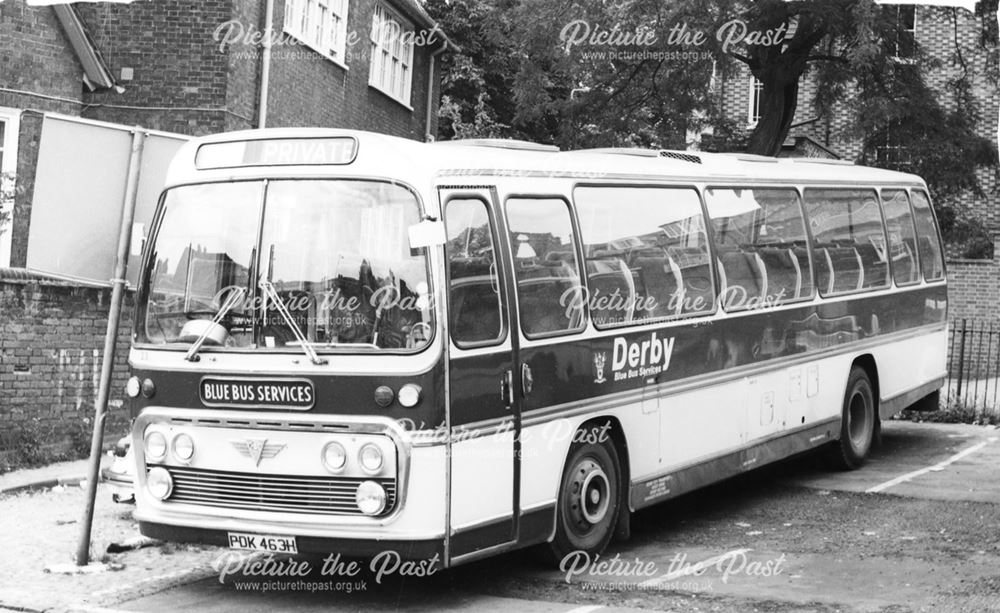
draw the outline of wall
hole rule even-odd
[[[994,251],[994,260],[949,260],[947,264],[949,284],[949,320],[954,321],[964,318],[982,321],[991,320],[1000,324],[1000,233],[994,237],[994,244],[998,246]]]
[[[346,48],[346,69],[303,44],[286,44],[274,46],[273,51],[267,127],[319,126],[373,131],[423,141],[425,135],[427,87],[438,78],[429,79],[429,56],[434,47],[416,45],[414,49],[413,78],[409,108],[368,85],[370,66],[370,29],[376,2],[355,0],[350,3],[347,31],[354,34],[358,42]],[[284,2],[278,0],[275,4],[275,31],[282,32],[284,13]],[[423,27],[409,22],[418,31]]]
[[[72,433],[79,432],[85,418],[92,418],[100,374],[110,295],[110,289],[87,288],[42,279],[23,272],[0,270],[0,425],[0,456],[11,447],[12,439],[35,420],[42,432],[52,432],[47,439],[57,447],[69,447]],[[113,442],[128,430],[128,417],[123,405],[123,391],[127,375],[127,356],[132,317],[132,300],[130,295],[126,302],[116,353],[115,369],[111,390],[111,405],[105,431],[107,442]]]
[[[118,123],[193,135],[216,133],[225,130],[227,120],[232,114],[226,107],[226,84],[228,72],[228,55],[219,52],[213,34],[218,25],[232,18],[233,4],[244,0],[157,0],[153,2],[113,3],[79,3],[76,7],[111,72],[126,91],[101,90],[84,94],[84,117]],[[121,80],[123,68],[133,68],[132,80]]]
[[[74,114],[78,113],[82,90],[81,77],[83,70],[66,40],[51,7],[28,7],[24,1],[0,3],[0,88],[30,92],[35,95],[0,90],[0,106],[18,108],[32,108]],[[67,100],[54,100],[50,98],[61,98]]]

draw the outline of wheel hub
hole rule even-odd
[[[576,525],[585,529],[602,522],[606,517],[609,511],[611,498],[610,483],[607,475],[600,465],[590,458],[586,458],[578,464],[574,474],[571,490],[570,511]]]

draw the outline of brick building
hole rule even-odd
[[[24,249],[34,177],[33,159],[39,136],[39,112],[50,111],[102,121],[192,135],[261,127],[315,126],[363,129],[421,140],[435,134],[440,75],[439,57],[450,43],[416,0],[141,0],[128,4],[98,2],[32,8],[23,0],[7,0],[0,5],[0,169],[17,175],[12,223],[0,236],[0,266],[24,266]],[[273,3],[270,37],[266,7]]]
[[[979,39],[983,26],[980,18],[965,10],[950,10],[923,6],[899,5],[885,8],[895,12],[903,28],[938,65],[926,71],[928,85],[941,93],[940,102],[950,110],[954,108],[954,100],[945,90],[947,82],[960,74],[963,69],[956,57],[956,43],[960,46],[982,114],[978,133],[992,140],[997,138],[1000,113],[1000,95],[997,84],[987,76],[988,62],[997,62],[996,49],[986,50],[980,46]],[[800,85],[799,100],[793,124],[782,155],[832,157],[856,161],[861,157],[863,135],[856,129],[850,95],[834,105],[832,113],[820,116],[813,105],[817,85],[813,73],[807,73]],[[731,74],[719,81],[717,99],[719,114],[750,133],[759,116],[760,85],[743,62],[733,62]],[[979,169],[979,180],[986,194],[986,198],[977,198],[971,193],[964,194],[955,204],[983,221],[993,230],[1000,230],[1000,182],[994,169]],[[906,48],[900,50],[900,61],[908,61]],[[878,154],[892,155],[894,151],[888,150]]]
[[[436,132],[441,56],[450,44],[417,0],[136,0],[129,5],[104,2],[33,7],[24,0],[0,1],[0,169],[6,177],[0,204],[9,220],[0,226],[0,466],[32,445],[50,443],[64,450],[86,439],[86,418],[93,414],[110,290],[37,276],[24,270],[44,112],[189,135],[262,127],[315,126],[370,130],[424,141]],[[126,417],[121,408],[131,313],[127,307],[120,331],[108,429],[109,437],[123,431]],[[95,148],[93,155],[107,159],[107,153]]]

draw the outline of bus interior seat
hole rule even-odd
[[[682,303],[677,294],[683,286],[683,282],[680,269],[677,265],[663,249],[642,251],[635,259],[635,266],[638,270],[644,298],[655,300],[654,306],[647,316],[656,318],[680,315]]]
[[[591,316],[595,324],[602,325],[608,325],[632,321],[634,314],[634,301],[635,287],[631,272],[622,259],[614,257],[587,260],[588,281],[591,302],[604,308],[592,308]],[[622,299],[607,303],[593,300],[596,298],[613,296],[616,292]],[[626,310],[622,311],[622,305],[627,305]]]
[[[861,260],[864,273],[863,288],[875,288],[885,286],[888,280],[888,266],[883,257],[879,252],[874,245],[867,243],[860,243],[855,246]]]
[[[485,258],[454,258],[449,262],[451,282],[449,301],[453,337],[466,342],[476,342],[494,339],[501,327],[501,318],[491,262]]]
[[[905,238],[900,245],[902,248],[900,253],[893,258],[894,275],[898,283],[906,284],[915,282],[919,280],[919,270],[917,263],[914,241]]]
[[[802,296],[802,271],[794,253],[791,249],[783,247],[763,247],[757,252],[765,267],[766,272],[768,294],[770,298],[783,301],[796,299]]]
[[[734,296],[740,300],[763,296],[766,292],[766,274],[756,251],[728,249],[719,253],[720,276],[723,281],[723,292],[726,293],[729,288],[741,288],[743,292]],[[725,298],[730,301],[733,298]]]
[[[705,250],[697,247],[670,247],[667,251],[671,259],[678,267],[682,284],[683,299],[681,307],[682,313],[708,310],[712,308],[714,293],[714,281],[711,269],[709,253]]]
[[[857,291],[863,287],[864,279],[864,273],[862,260],[854,245],[845,247],[840,246],[824,247],[830,262],[831,273],[830,292],[836,293]]]
[[[927,236],[919,236],[919,246],[922,259],[922,271],[926,271],[926,277],[929,279],[936,279],[942,277],[941,262],[938,252],[931,238]]]

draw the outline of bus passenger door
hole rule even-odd
[[[512,294],[502,260],[494,193],[492,189],[455,187],[439,190],[447,233],[446,253],[449,342],[449,406],[452,437],[450,476],[450,517],[448,554],[452,564],[483,555],[516,541],[519,504],[520,465],[518,451],[520,426],[520,395],[514,392],[519,379],[514,370],[517,348],[516,326],[505,299]]]

